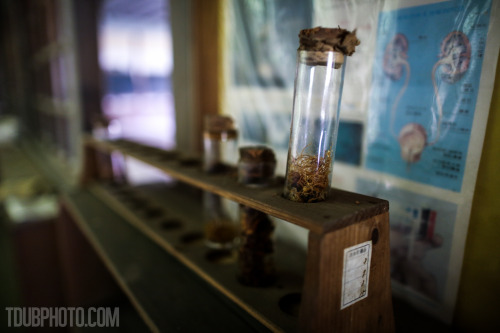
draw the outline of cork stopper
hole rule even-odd
[[[235,129],[233,120],[232,118],[228,116],[216,115],[208,115],[205,119],[205,130],[209,132],[215,133],[228,131],[233,130]]]
[[[355,51],[355,47],[359,45],[360,41],[356,36],[356,29],[352,32],[341,28],[330,28],[316,27],[314,28],[301,30],[298,36],[299,36],[300,45],[298,49],[300,51],[309,51],[301,58],[301,62],[307,63],[309,65],[325,65],[330,62],[334,61],[335,68],[340,68],[344,61],[344,56],[351,56]],[[331,52],[338,52],[334,54],[335,59],[328,59],[333,56],[328,53]]]
[[[276,162],[275,156],[273,150],[267,147],[263,146],[252,146],[248,147],[242,147],[239,149],[240,155],[240,160],[246,162],[252,162],[256,163],[263,162]]]
[[[205,117],[204,130],[204,136],[208,138],[215,139],[235,139],[237,136],[237,131],[234,122],[232,118],[228,116],[216,115],[208,115]]]

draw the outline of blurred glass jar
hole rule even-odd
[[[257,187],[269,185],[273,181],[276,164],[276,159],[273,151],[269,148],[262,146],[252,146],[248,147],[242,147],[239,149],[240,157],[238,164],[238,182],[247,186],[252,186]]]
[[[275,279],[274,248],[273,231],[274,233],[274,224],[267,214],[240,204],[241,244],[238,251],[238,281],[244,285],[256,287],[265,287],[274,283]],[[274,178],[276,162],[274,153],[271,149],[261,146],[240,148],[240,159],[238,165],[238,179],[239,183],[251,187],[262,187],[270,184]]]
[[[236,245],[238,238],[238,228],[236,222],[236,218],[232,217],[229,211],[232,202],[217,195],[209,192],[204,192],[203,199],[205,226],[205,234],[206,244],[209,248],[218,249],[231,249]]]
[[[203,170],[207,173],[218,173],[227,171],[227,165],[236,165],[237,143],[237,139],[238,133],[231,117],[219,115],[207,115],[205,118],[204,131],[203,135],[204,149]]]
[[[219,115],[207,115],[205,119],[203,139],[204,143],[204,148],[203,171],[209,174],[225,173],[235,166],[237,157],[237,131],[231,117]],[[235,246],[238,236],[238,229],[235,222],[236,218],[232,218],[230,212],[231,206],[235,206],[234,212],[237,213],[237,206],[228,200],[209,192],[204,192],[203,199],[204,211],[206,243],[208,247],[216,249],[229,249]]]
[[[257,210],[241,205],[240,206],[241,242],[238,252],[238,281],[244,285],[256,287],[266,287],[272,285],[275,281],[274,244],[273,236],[274,228],[274,224],[268,215]]]

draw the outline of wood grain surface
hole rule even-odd
[[[105,142],[87,138],[87,143],[100,150],[108,151],[119,150],[124,154],[142,161],[163,171],[175,179],[234,201],[305,228],[319,234],[341,229],[371,217],[388,211],[389,205],[387,201],[380,199],[337,189],[331,189],[330,196],[326,201],[317,203],[299,203],[290,201],[282,197],[283,182],[277,180],[273,186],[261,189],[249,188],[237,183],[236,174],[232,173],[209,175],[202,172],[199,166],[193,165],[186,166],[182,162],[182,157],[169,152],[126,141],[112,142]]]
[[[390,257],[388,213],[384,213],[343,229],[332,232],[325,235],[310,233],[307,265],[300,317],[300,332],[394,332],[394,325],[390,281]],[[372,240],[372,252],[367,297],[341,310],[342,284],[342,278],[344,262],[344,249],[363,243]]]

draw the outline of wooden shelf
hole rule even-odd
[[[87,136],[86,143],[103,151],[119,151],[124,154],[144,162],[161,170],[177,180],[216,194],[252,208],[257,209],[270,215],[300,226],[319,234],[325,233],[343,228],[373,216],[388,212],[389,206],[387,201],[380,199],[332,188],[328,201],[311,204],[298,203],[287,200],[282,197],[283,182],[278,180],[274,185],[263,189],[258,189],[246,187],[237,183],[235,173],[208,175],[202,172],[199,166],[195,163],[186,163],[173,152],[164,151],[128,141],[99,141]]]
[[[151,331],[156,332],[167,332],[181,329],[185,331],[203,331],[209,328],[220,328],[220,331],[237,332],[265,332],[270,331],[251,315],[232,304],[216,290],[212,288],[180,262],[167,251],[157,246],[148,238],[127,222],[99,196],[94,195],[93,191],[81,190],[63,196],[63,206],[75,220],[77,224],[129,298]],[[190,257],[197,257],[195,246],[190,250],[186,250]],[[224,273],[215,272],[216,276]],[[212,265],[215,269],[218,265]]]
[[[141,232],[193,271],[225,296],[258,320],[265,326],[274,331],[294,331],[297,326],[297,318],[281,310],[278,305],[284,296],[301,293],[306,262],[306,255],[305,251],[282,239],[276,239],[274,257],[277,267],[277,279],[273,286],[266,288],[256,288],[244,286],[237,282],[237,253],[233,251],[218,251],[208,249],[204,243],[202,204],[200,197],[181,185],[158,185],[156,186],[144,186],[137,188],[129,188],[105,186],[91,186],[90,191]]]

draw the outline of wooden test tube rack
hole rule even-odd
[[[282,183],[261,189],[248,188],[237,183],[236,178],[226,175],[206,175],[196,166],[187,167],[175,153],[123,140],[115,141],[101,141],[88,137],[85,143],[85,168],[83,183],[87,183],[97,180],[107,180],[99,176],[108,173],[100,171],[96,155],[118,151],[160,169],[174,179],[205,191],[208,191],[301,227],[306,228],[309,232],[308,249],[297,329],[302,332],[394,332],[394,324],[390,280],[389,213],[389,205],[385,200],[332,188],[329,198],[324,202],[309,204],[292,202],[281,197]],[[356,266],[355,258],[348,257],[350,253],[357,254],[355,246],[364,246],[369,255],[370,260],[359,264],[369,269],[364,271],[361,279],[357,274],[349,275],[349,268]],[[351,294],[357,290],[350,282],[350,278],[358,278],[357,282],[367,286],[361,290],[363,297]],[[272,322],[272,318],[264,318],[263,323]],[[271,324],[267,326],[273,330],[277,328]],[[264,312],[255,317],[266,317]],[[233,300],[239,298],[230,296]],[[195,274],[199,270],[194,268]]]

